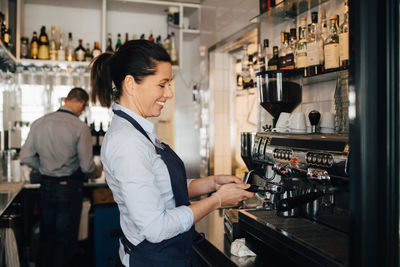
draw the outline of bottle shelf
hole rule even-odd
[[[286,70],[266,71],[257,73],[256,76],[264,75],[266,73],[285,73],[286,76],[294,76],[298,77],[301,76],[303,81],[302,82],[303,85],[308,85],[318,83],[326,82],[336,80],[343,73],[349,72],[348,71],[348,69],[336,69],[334,70],[330,70],[323,73],[310,76],[304,76],[302,71],[300,70]]]
[[[292,19],[296,17],[302,13],[311,9],[321,4],[330,1],[328,0],[285,0],[276,6],[250,19],[250,22],[254,23],[267,22],[271,22],[275,23],[284,21],[285,20]]]
[[[303,77],[303,85],[308,85],[318,83],[326,82],[330,81],[337,80],[339,76],[343,73],[349,72],[348,71],[348,69],[338,69],[340,70],[336,70],[328,71],[324,73],[316,75]]]
[[[90,63],[91,62],[87,62],[71,61],[73,62],[67,61],[59,61],[49,60],[29,59],[21,59],[17,61],[20,65],[26,66],[33,65],[38,67],[45,66],[58,66],[62,68],[65,67],[69,67],[67,66],[74,68],[79,67],[83,67],[88,68]]]

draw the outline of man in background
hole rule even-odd
[[[89,99],[87,92],[80,88],[73,88],[69,93],[64,104],[59,110],[45,115],[33,122],[27,139],[20,152],[21,162],[39,171],[41,175],[40,200],[41,266],[50,266],[55,267],[68,266],[77,243],[78,232],[82,205],[83,182],[85,178],[95,178],[101,176],[102,168],[95,165],[93,158],[91,133],[89,127],[78,118],[86,107]]]

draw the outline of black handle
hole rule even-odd
[[[315,200],[323,195],[323,193],[321,192],[314,192],[310,193],[306,193],[306,194],[293,197],[279,200],[277,204],[277,210],[282,211],[287,211],[292,209],[300,205],[302,205]]]
[[[320,119],[321,115],[318,111],[314,110],[312,110],[309,114],[308,116],[311,124],[312,126],[316,126],[318,123]]]
[[[258,185],[251,184],[251,186],[245,190],[247,191],[256,193],[257,192],[265,192],[265,187],[261,186],[256,186]]]

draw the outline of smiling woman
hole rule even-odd
[[[93,102],[99,101],[103,106],[110,106],[114,100],[113,109],[114,115],[110,126],[104,138],[101,153],[101,159],[107,182],[113,193],[114,199],[118,205],[121,216],[120,222],[123,234],[121,241],[120,254],[122,262],[125,266],[198,266],[197,258],[192,248],[192,242],[195,234],[193,224],[206,215],[220,207],[237,205],[239,201],[251,198],[254,194],[244,190],[249,187],[238,178],[228,175],[219,175],[202,178],[191,181],[186,179],[184,163],[168,145],[160,142],[153,125],[147,118],[159,116],[167,101],[174,97],[171,87],[172,75],[171,60],[165,49],[154,43],[144,40],[136,40],[125,43],[115,54],[107,53],[98,56],[94,61],[91,72]],[[216,191],[213,195],[191,204],[189,198],[207,194]]]

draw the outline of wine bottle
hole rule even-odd
[[[108,33],[108,38],[106,51],[111,52],[113,52],[112,43],[112,37],[111,33]]]
[[[90,43],[86,43],[85,57],[85,61],[88,62],[90,62],[92,59],[92,57],[90,49]]]
[[[75,61],[75,58],[73,44],[72,34],[70,31],[68,34],[68,43],[66,49],[66,60],[69,61]]]
[[[121,35],[119,32],[117,35],[117,39],[116,44],[115,51],[119,51],[118,50],[122,45],[121,39]]]
[[[268,70],[278,70],[279,68],[279,50],[278,46],[274,46],[273,49],[273,56],[268,62]]]
[[[55,25],[51,27],[51,32],[49,46],[49,52],[50,60],[57,60],[57,49],[55,37],[56,33]]]
[[[94,45],[94,49],[93,49],[91,54],[92,56],[92,58],[94,58],[101,54],[102,52],[100,48],[99,47],[99,42],[96,41]]]
[[[65,59],[65,51],[63,35],[63,30],[64,29],[60,28],[59,35],[59,40],[57,54],[57,59],[61,61],[64,61]]]
[[[39,45],[38,58],[41,59],[45,60],[49,59],[49,44],[48,37],[46,33],[46,27],[44,26],[41,27],[41,32],[39,38]]]
[[[38,51],[39,45],[38,41],[37,32],[35,31],[34,30],[33,35],[31,42],[31,58],[34,59],[38,59]]]
[[[76,61],[85,61],[85,55],[86,51],[82,44],[82,39],[79,39],[78,42],[79,43],[77,47],[76,46],[74,53],[75,51],[75,55]]]

